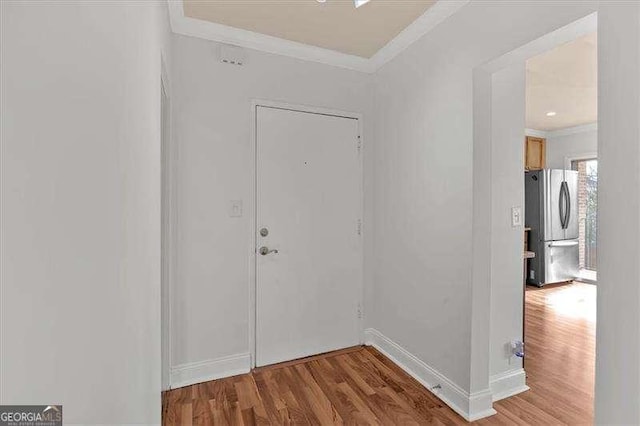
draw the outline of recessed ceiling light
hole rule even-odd
[[[315,0],[319,3],[324,3],[327,1],[325,0]]]
[[[369,2],[371,0],[354,0],[355,7],[357,8]]]
[[[551,117],[556,116],[556,112],[554,111],[550,111],[546,113],[546,116]]]

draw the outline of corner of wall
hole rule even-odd
[[[467,421],[474,421],[497,413],[492,406],[492,394],[489,388],[470,394],[445,376],[375,329],[369,327],[365,332],[365,344],[374,347],[410,375]]]

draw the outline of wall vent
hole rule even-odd
[[[245,64],[246,55],[245,54],[245,50],[242,48],[237,46],[225,44],[221,44],[219,47],[219,60],[223,63],[232,65],[241,66]]]

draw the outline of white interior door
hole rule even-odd
[[[360,224],[362,205],[361,166],[358,137],[358,119],[258,106],[256,110],[257,177],[256,256],[256,366],[267,365],[360,344],[360,326],[359,313],[362,290],[362,252]],[[261,247],[276,250],[263,255],[259,252]],[[262,236],[264,228],[269,234]]]

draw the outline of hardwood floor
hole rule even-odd
[[[545,286],[541,288],[527,286],[525,310],[525,336],[526,348],[525,369],[530,390],[510,398],[495,403],[494,408],[500,413],[480,423],[488,424],[492,422],[507,421],[511,424],[559,424],[580,425],[593,424],[593,405],[595,366],[596,286],[578,282],[569,284]]]
[[[467,424],[463,419],[388,359],[371,347],[358,347],[333,353],[259,369],[247,374],[204,383],[165,392],[163,396],[163,422],[165,426],[180,425],[327,424],[425,424],[446,425]],[[595,333],[595,287],[586,284],[574,283],[568,285],[528,289],[526,293],[526,330],[528,383],[532,390],[493,404],[499,414],[476,422],[481,425],[508,424],[554,425],[559,424],[592,424]]]
[[[163,425],[257,424],[460,424],[466,422],[415,380],[372,347],[359,347],[352,350],[315,357],[299,362],[258,369],[249,374],[209,382],[167,392],[164,396]]]

